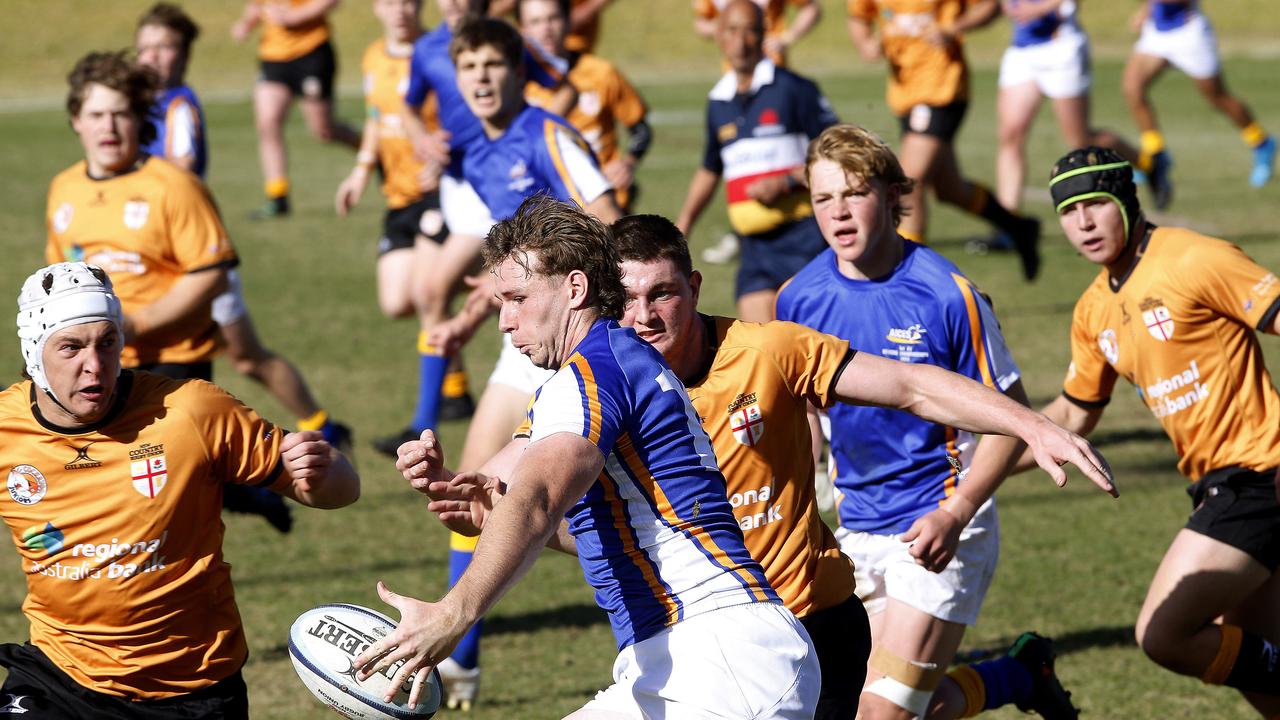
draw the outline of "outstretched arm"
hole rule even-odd
[[[320,431],[301,431],[287,434],[281,444],[281,454],[287,480],[277,481],[276,491],[304,505],[315,508],[332,509],[349,505],[358,499],[360,492],[360,481],[354,469],[342,453],[325,441]]]

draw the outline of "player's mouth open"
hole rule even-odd
[[[105,388],[101,385],[90,385],[79,390],[79,394],[86,399],[92,401],[99,401],[105,396]]]

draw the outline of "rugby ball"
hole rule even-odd
[[[440,707],[442,695],[440,677],[434,668],[416,705],[407,705],[412,682],[407,682],[399,688],[389,704],[383,698],[401,664],[397,663],[361,681],[357,679],[354,660],[370,646],[396,629],[396,623],[386,616],[368,608],[349,604],[325,604],[306,611],[290,626],[289,651],[293,666],[304,684],[317,699],[344,717],[359,720],[422,720],[432,717]]]

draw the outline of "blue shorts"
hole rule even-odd
[[[740,236],[740,264],[736,278],[735,299],[747,294],[764,290],[776,290],[819,254],[827,247],[815,219],[810,217],[780,227],[767,233]]]

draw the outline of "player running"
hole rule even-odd
[[[950,421],[932,422],[892,409],[835,404],[828,407],[841,549],[854,560],[858,593],[871,615],[873,651],[859,709],[863,718],[955,718],[1012,703],[1050,718],[1075,718],[1077,713],[1053,672],[1053,650],[1047,638],[1025,633],[1004,657],[947,672],[967,626],[975,623],[996,567],[1000,532],[993,495],[1022,448],[1019,439],[989,434],[979,441]],[[1026,405],[1019,374],[988,301],[954,265],[929,248],[907,240],[895,231],[913,183],[885,143],[864,128],[843,124],[830,128],[809,146],[806,166],[814,210],[829,247],[778,293],[778,316],[842,338],[866,354],[952,370]]]
[[[303,117],[311,134],[324,142],[336,142],[358,149],[360,137],[356,130],[335,118],[333,103],[337,58],[330,40],[331,30],[326,17],[340,0],[248,0],[240,17],[230,31],[237,43],[245,41],[258,25],[263,27],[258,47],[260,73],[252,92],[260,161],[266,199],[262,207],[250,214],[253,219],[279,218],[290,214],[288,169],[283,129],[294,100],[300,97]]]
[[[1136,167],[1151,180],[1151,188],[1157,209],[1165,209],[1171,200],[1171,188],[1155,181],[1156,175],[1168,172],[1172,162],[1148,95],[1148,89],[1171,64],[1190,77],[1204,98],[1239,128],[1243,142],[1252,150],[1253,160],[1250,176],[1250,184],[1260,188],[1271,179],[1276,151],[1276,140],[1262,128],[1246,104],[1228,91],[1223,78],[1215,33],[1207,17],[1199,11],[1199,0],[1146,0],[1131,22],[1132,29],[1141,33],[1124,70],[1123,87],[1130,112],[1141,133],[1141,145]]]
[[[914,0],[847,0],[848,29],[855,46],[867,62],[889,61],[888,105],[898,119],[902,134],[900,155],[902,167],[915,182],[901,203],[911,210],[897,230],[902,237],[924,243],[927,229],[926,189],[932,190],[939,200],[986,220],[1011,239],[1021,261],[1024,276],[1029,282],[1039,274],[1040,221],[1017,215],[995,198],[987,187],[962,176],[953,144],[967,110],[969,95],[969,73],[962,46],[962,36],[991,22],[999,12],[998,0],[945,0],[924,4]]]
[[[1045,408],[1046,415],[1067,427],[1086,434],[1097,425],[1120,377],[1128,378],[1172,441],[1179,455],[1178,470],[1188,478],[1193,510],[1185,527],[1176,534],[1154,576],[1137,620],[1136,637],[1145,654],[1167,669],[1239,690],[1263,718],[1280,715],[1280,617],[1276,612],[1280,558],[1280,481],[1280,398],[1264,362],[1257,332],[1280,334],[1280,281],[1231,243],[1179,228],[1153,226],[1142,213],[1128,164],[1111,151],[1088,147],[1063,156],[1051,171],[1050,188],[1063,230],[1074,249],[1101,269],[1076,304],[1071,327],[1072,360],[1060,396]]]
[[[588,142],[605,176],[614,190],[616,202],[625,214],[631,206],[637,193],[634,184],[636,168],[652,141],[652,131],[647,121],[648,110],[642,97],[613,64],[595,55],[568,49],[566,32],[570,7],[570,0],[520,0],[516,5],[516,17],[526,41],[541,48],[545,53],[563,61],[568,69],[567,80],[578,93],[578,101],[565,118]],[[544,107],[552,98],[551,91],[536,83],[526,84],[525,97],[530,103]],[[620,147],[617,135],[619,124],[627,128],[628,140],[625,150]]]

